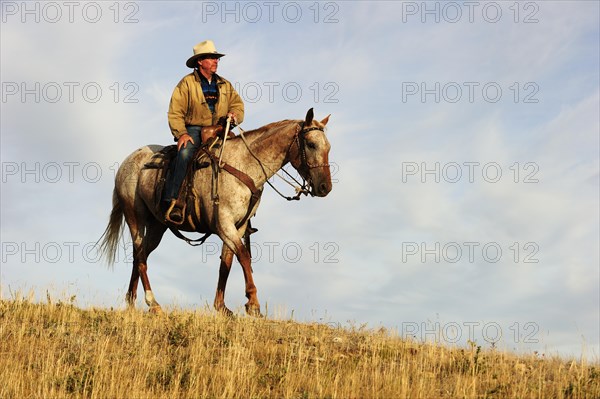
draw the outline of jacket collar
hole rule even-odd
[[[195,77],[196,81],[200,82],[202,80],[200,79],[208,80],[199,72],[200,71],[196,68],[193,73]],[[216,78],[216,83],[218,84],[222,84],[224,81],[222,77],[215,73],[212,78]]]

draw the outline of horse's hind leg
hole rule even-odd
[[[158,245],[167,227],[154,220],[149,220],[153,216],[148,212],[135,212],[135,214],[126,212],[125,217],[131,232],[133,245],[133,260],[132,273],[126,299],[129,306],[133,307],[137,296],[137,289],[138,281],[141,279],[145,294],[145,300],[151,311],[160,312],[160,306],[155,299],[150,284],[147,273],[147,257]],[[145,227],[141,222],[141,220],[147,220]]]
[[[137,289],[139,278],[139,271],[137,267],[134,263],[130,280],[130,282],[126,296],[126,301],[127,305],[131,308],[135,308],[135,302],[137,298]]]
[[[233,252],[227,245],[223,244],[219,273],[219,276],[217,290],[214,302],[214,308],[218,311],[228,316],[230,316],[234,313],[225,306],[224,297],[227,280],[230,272],[234,254]]]
[[[159,244],[166,230],[166,226],[153,219],[148,225],[146,229],[146,234],[144,242],[144,255],[143,262],[140,262],[138,267],[140,276],[145,292],[145,300],[151,311],[156,312],[160,312],[160,306],[156,301],[152,292],[147,274],[147,258],[150,254]]]
[[[142,247],[143,239],[142,233],[143,227],[140,223],[135,211],[135,206],[131,206],[134,200],[122,201],[126,205],[124,212],[125,220],[129,228],[131,234],[133,247],[133,257],[134,257],[131,277],[127,293],[125,297],[127,305],[131,308],[135,307],[135,303],[137,298],[137,288],[140,275],[139,271],[138,262],[140,251]]]

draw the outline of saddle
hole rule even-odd
[[[220,148],[223,138],[224,129],[222,125],[203,127],[201,134],[202,145],[197,150],[192,160],[188,165],[184,180],[181,185],[176,202],[176,206],[182,210],[183,218],[183,223],[176,223],[168,219],[164,221],[179,228],[185,224],[194,231],[209,231],[208,227],[202,219],[197,199],[199,194],[195,192],[193,185],[194,174],[197,170],[209,167],[214,163],[214,155],[213,151]],[[165,214],[167,210],[163,208],[161,201],[164,188],[167,177],[172,172],[171,163],[175,159],[177,152],[177,145],[173,144],[165,147],[153,155],[149,162],[144,165],[144,169],[159,169],[154,187],[155,208],[161,214]],[[228,138],[236,136],[229,131]]]
[[[175,204],[182,209],[183,222],[178,224],[166,219],[164,221],[174,235],[192,245],[202,245],[207,238],[212,234],[212,230],[207,221],[203,220],[199,207],[198,194],[195,190],[193,183],[194,175],[197,170],[212,166],[213,212],[217,216],[219,203],[216,184],[219,172],[223,170],[235,177],[245,185],[251,193],[250,201],[245,216],[236,225],[236,229],[247,223],[247,227],[243,240],[247,249],[251,254],[250,235],[257,231],[251,224],[252,211],[262,195],[262,188],[258,189],[250,176],[226,163],[220,165],[214,150],[221,148],[224,136],[222,126],[218,125],[203,128],[201,134],[202,144],[198,149],[188,167]],[[177,153],[177,145],[169,145],[153,155],[149,162],[144,165],[143,169],[159,169],[154,186],[155,208],[159,214],[165,215],[165,210],[161,208],[162,194],[168,173],[172,173],[170,165]],[[181,235],[180,229],[205,233],[203,237],[193,240]],[[229,132],[228,137],[236,137],[233,133]],[[214,223],[217,224],[215,215]]]

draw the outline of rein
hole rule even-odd
[[[292,197],[283,194],[268,180],[268,175],[262,162],[251,149],[249,144],[246,139],[242,128],[238,126],[242,140],[251,155],[258,163],[262,170],[268,184],[275,192],[288,201],[300,200],[301,195],[309,195],[314,196],[307,184],[307,180],[303,177],[303,182],[301,183],[286,170],[282,168],[281,170],[298,185],[295,185],[276,172],[273,174],[295,189],[296,195]],[[301,163],[299,169],[305,168],[309,170],[313,168],[324,167],[329,167],[329,164],[323,164],[313,165],[309,163],[306,157],[304,142],[304,137],[306,133],[315,130],[323,131],[320,127],[314,127],[304,128],[304,122],[302,122],[294,137],[288,149],[288,153],[293,143],[296,143],[301,156]]]

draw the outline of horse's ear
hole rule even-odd
[[[306,116],[304,125],[306,126],[310,126],[314,117],[314,115],[313,108],[310,108],[307,113]]]
[[[329,117],[332,115],[331,114],[327,115],[324,119],[321,120],[321,124],[326,125],[328,123]]]

